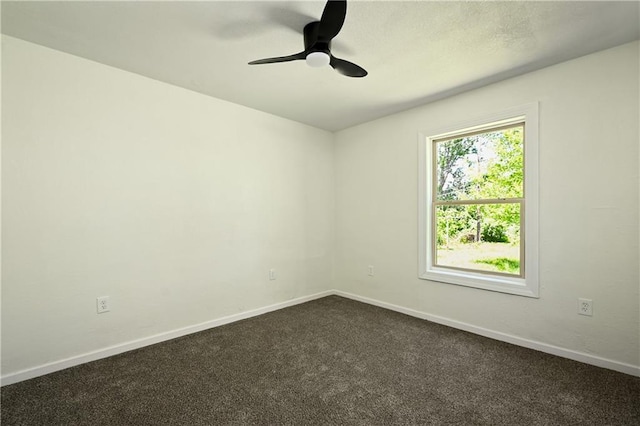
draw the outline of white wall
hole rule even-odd
[[[3,35],[2,70],[2,376],[50,362],[333,288],[468,324],[636,366],[640,365],[639,220],[638,42],[605,51],[346,130],[335,135],[32,44]],[[541,298],[530,299],[417,279],[417,135],[470,117],[534,101],[540,101],[540,246]],[[594,299],[594,317],[577,316],[577,297]],[[111,295],[112,312],[95,314],[95,296]],[[269,282],[267,272],[272,266],[278,270],[278,280]],[[375,265],[376,276],[366,276],[369,264]]]
[[[336,133],[335,147],[336,217],[336,245],[335,284],[340,290],[447,319],[636,366],[640,365],[638,211],[639,83],[638,54],[639,46],[637,42],[568,62]],[[533,299],[418,279],[417,191],[418,177],[417,134],[435,132],[448,125],[534,101],[540,104],[540,299]],[[594,300],[594,317],[577,316],[577,300],[580,296]],[[375,277],[367,277],[367,265],[375,265]]]
[[[333,134],[9,37],[2,37],[2,150],[2,246],[2,371],[3,375],[148,336],[331,289],[333,233]],[[96,296],[110,295],[112,312],[96,315]],[[268,269],[277,268],[278,280],[268,281]]]

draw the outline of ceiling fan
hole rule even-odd
[[[329,65],[341,74],[351,77],[365,77],[368,73],[363,68],[351,62],[336,57],[331,54],[331,41],[340,31],[345,21],[347,4],[345,0],[329,0],[325,6],[320,21],[314,21],[307,24],[303,29],[304,43],[304,51],[292,55],[262,59],[249,62],[250,65],[262,64],[266,64],[299,60],[305,60],[309,66],[318,67]]]

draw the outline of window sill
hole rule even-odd
[[[525,279],[514,277],[506,277],[469,272],[460,272],[442,268],[432,267],[419,275],[420,279],[464,286],[505,293],[528,297],[538,298],[538,292],[528,286]]]

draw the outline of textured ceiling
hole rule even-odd
[[[515,2],[349,1],[345,25],[333,44],[333,54],[363,66],[370,74],[362,79],[344,77],[330,68],[312,69],[302,61],[265,65],[247,66],[250,60],[296,53],[303,49],[301,30],[307,22],[320,19],[325,3],[321,1],[291,1],[111,2],[12,2],[2,1],[2,33],[189,89],[331,131],[338,130],[457,93],[640,38],[639,2]]]

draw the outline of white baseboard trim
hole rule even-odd
[[[335,294],[332,290],[301,297],[232,315],[166,332],[112,346],[31,368],[8,374],[0,378],[1,387],[44,375],[82,364],[151,345],[220,326],[285,308]]]
[[[58,371],[75,366],[180,337],[260,315],[328,296],[335,295],[369,304],[472,333],[497,340],[532,349],[584,363],[640,377],[640,367],[548,344],[495,331],[470,324],[396,305],[338,290],[329,290],[312,295],[305,296],[228,316],[186,327],[127,342],[31,368],[8,374],[0,378],[0,385],[5,386]]]
[[[372,305],[402,313],[411,316],[426,320],[486,337],[569,359],[635,376],[640,377],[640,366],[638,366],[604,358],[589,354],[560,347],[495,331],[470,324],[431,314],[396,305],[370,298],[361,296],[338,290],[333,290],[333,294]]]

